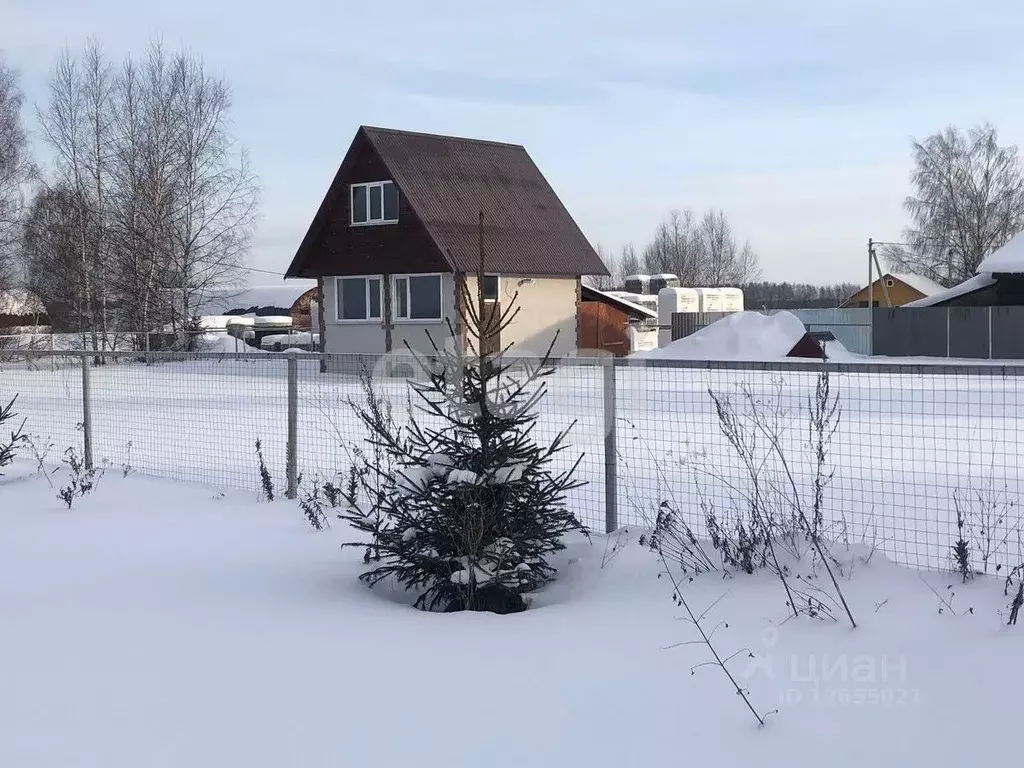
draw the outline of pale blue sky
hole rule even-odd
[[[817,282],[865,278],[865,240],[898,238],[905,221],[900,202],[908,192],[909,140],[953,123],[995,122],[1005,142],[1023,143],[1024,13],[1016,0],[861,0],[839,3],[822,0],[640,0],[602,4],[597,0],[501,3],[422,1],[327,2],[298,0],[267,5],[239,0],[179,0],[147,6],[138,0],[0,0],[0,48],[20,71],[30,100],[43,99],[48,71],[64,45],[80,47],[90,35],[100,38],[111,56],[142,51],[153,35],[191,48],[234,86],[234,132],[249,149],[263,185],[262,219],[251,263],[263,269],[284,270],[360,123],[524,143],[591,241],[615,249],[629,241],[641,246],[671,207],[722,207],[759,252],[766,277]],[[253,274],[254,285],[274,279]]]

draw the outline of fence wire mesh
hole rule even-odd
[[[880,550],[897,563],[924,568],[948,567],[961,516],[979,568],[989,570],[1024,561],[1019,497],[1024,366],[985,366],[776,363],[769,364],[659,361],[656,365],[581,359],[561,361],[548,379],[534,434],[543,443],[570,426],[570,448],[556,458],[554,470],[576,467],[583,484],[567,500],[581,521],[598,533],[616,525],[649,529],[665,507],[675,510],[700,537],[708,534],[708,513],[726,528],[749,517],[752,499],[773,515],[819,514],[826,539]],[[18,352],[0,352],[0,399],[18,394],[16,410],[25,420],[34,455],[57,464],[68,447],[82,453],[88,436],[96,464],[208,485],[258,491],[260,483],[255,446],[257,439],[280,494],[285,493],[288,446],[293,444],[299,486],[328,481],[340,483],[369,436],[353,405],[365,402],[364,377],[369,374],[375,394],[388,400],[400,424],[415,406],[406,378],[416,373],[415,362],[375,356],[295,354],[105,354],[101,361],[80,353]],[[822,429],[813,428],[822,417],[820,390],[826,370],[829,392]],[[83,363],[88,377],[88,410],[83,401]],[[289,429],[289,392],[296,407],[293,427]],[[91,431],[83,435],[86,410]]]
[[[937,568],[950,566],[952,546],[958,535],[957,506],[965,521],[965,537],[974,542],[977,563],[995,573],[996,566],[1023,562],[1019,497],[1022,368],[987,367],[772,364],[680,363],[671,367],[619,368],[618,481],[621,487],[620,524],[650,525],[664,503],[677,511],[699,536],[708,534],[708,514],[726,528],[750,519],[751,503],[781,520],[802,510],[812,520],[819,486],[823,536],[835,542],[880,550],[896,562],[914,567]],[[829,402],[817,396],[823,370],[828,372]]]

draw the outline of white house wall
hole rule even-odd
[[[528,356],[544,354],[557,332],[557,341],[552,353],[556,358],[572,354],[577,350],[577,329],[578,315],[576,278],[557,278],[502,275],[499,279],[499,298],[504,308],[509,307],[514,296],[518,293],[515,306],[519,307],[519,314],[501,334],[502,347],[514,345],[510,353]],[[476,276],[467,276],[467,285],[472,295],[476,295]]]
[[[553,353],[556,357],[574,353],[577,348],[577,279],[571,278],[503,276],[499,280],[500,299],[506,307],[518,291],[519,314],[501,334],[502,347],[512,344],[514,353],[529,355],[542,355],[557,333],[557,341]],[[385,351],[385,330],[383,321],[341,322],[337,321],[336,280],[329,277],[324,279],[325,352],[336,354],[379,354]],[[406,350],[405,341],[416,351],[426,353],[432,349],[426,331],[432,335],[439,346],[449,340],[448,324],[443,320],[439,322],[394,321],[391,329],[392,351],[399,354]],[[455,280],[453,274],[443,274],[442,279],[442,306],[444,317],[457,327]],[[472,296],[476,295],[476,276],[467,276],[467,285]]]

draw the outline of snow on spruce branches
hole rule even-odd
[[[388,579],[418,593],[416,606],[427,610],[517,612],[528,607],[525,595],[556,575],[549,557],[563,548],[562,535],[584,527],[566,508],[566,492],[583,484],[573,478],[580,458],[563,472],[552,469],[553,458],[567,449],[568,426],[549,443],[540,443],[534,436],[539,403],[546,393],[545,379],[555,372],[550,360],[554,339],[541,359],[512,359],[507,349],[491,351],[479,341],[501,333],[518,314],[518,295],[498,310],[483,300],[483,268],[477,276],[477,296],[472,295],[464,279],[457,280],[459,314],[466,334],[448,323],[450,343],[441,346],[431,337],[432,355],[413,354],[423,376],[410,383],[413,405],[407,425],[398,425],[388,403],[376,393],[371,377],[363,377],[365,400],[352,405],[369,430],[372,447],[355,476],[360,482],[346,494],[348,508],[338,516],[366,535],[366,539],[344,545],[365,548],[367,569],[360,578],[372,585]]]

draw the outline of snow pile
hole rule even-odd
[[[784,312],[768,315],[752,312],[738,312],[726,316],[689,336],[675,341],[662,348],[645,352],[634,353],[633,357],[649,359],[685,360],[737,360],[760,361],[784,358],[807,332],[803,324],[793,313]]]

